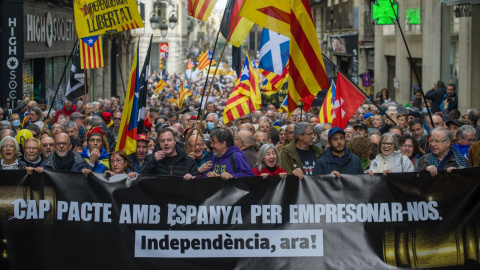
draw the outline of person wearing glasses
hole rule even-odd
[[[26,163],[26,166],[31,167],[39,167],[43,161],[41,154],[40,156],[41,150],[41,143],[39,139],[32,137],[30,137],[25,140],[23,149],[24,153],[22,157],[22,161]]]
[[[121,123],[122,113],[118,111],[116,112],[114,112],[112,117],[113,123],[113,125],[109,127],[110,132],[111,131],[115,138],[115,141],[117,141]]]
[[[54,148],[55,142],[53,138],[54,137],[44,136],[41,140],[41,152],[44,160],[51,154],[54,152]]]
[[[307,122],[300,122],[294,125],[294,139],[281,150],[281,162],[283,169],[289,173],[301,178],[305,175],[312,175],[318,158],[323,152],[321,148],[313,144],[313,140],[315,137],[315,133],[312,125]]]
[[[82,156],[74,151],[70,151],[72,146],[70,142],[70,137],[65,133],[60,133],[55,136],[55,151],[47,157],[41,166],[46,170],[53,171],[67,171],[84,172],[83,169],[90,170],[93,168],[82,158]]]
[[[379,148],[380,154],[378,154],[374,160],[372,160],[370,167],[366,172],[372,175],[375,173],[382,173],[385,175],[388,173],[414,172],[414,167],[410,159],[402,154],[399,148],[398,140],[396,135],[392,133],[386,133],[381,136]]]
[[[133,166],[130,161],[128,157],[124,151],[115,151],[110,154],[109,159],[109,163],[111,166],[109,170],[106,170],[107,175],[112,176],[122,174],[128,174],[128,178],[135,178],[137,175],[137,173],[133,171]]]
[[[456,132],[456,144],[454,144],[455,149],[457,149],[465,158],[469,159],[468,153],[471,146],[471,145],[475,143],[476,133],[476,129],[469,125],[462,125]]]
[[[410,134],[405,134],[398,138],[400,139],[399,140],[400,150],[402,154],[410,159],[415,169],[417,168],[420,157],[424,155],[423,149],[422,151],[419,146],[417,140]]]
[[[437,175],[438,170],[446,170],[450,173],[455,169],[465,168],[469,167],[468,161],[458,150],[453,147],[453,136],[448,129],[441,127],[433,129],[429,142],[431,151],[430,153],[424,155],[419,161],[417,171],[428,171],[433,176]]]
[[[211,169],[212,165],[213,153],[206,150],[205,147],[205,143],[204,138],[202,132],[193,134],[188,137],[185,145],[185,149],[190,157],[195,160],[198,170],[204,177],[204,172]]]
[[[1,157],[0,162],[0,170],[23,170],[26,166],[25,162],[18,160],[18,153],[20,152],[20,148],[17,142],[14,138],[10,136],[5,136],[0,142]]]

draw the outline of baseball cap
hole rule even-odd
[[[137,139],[135,140],[140,141],[146,141],[148,142],[149,140],[147,136],[143,134],[137,134]]]
[[[354,130],[356,128],[361,128],[367,130],[368,130],[368,129],[366,125],[362,123],[359,123],[353,126]]]
[[[337,133],[341,133],[345,135],[345,131],[342,129],[338,127],[334,127],[330,129],[328,133],[328,139],[330,139],[333,135]]]

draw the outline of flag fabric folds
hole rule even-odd
[[[80,67],[83,69],[88,69],[99,68],[104,66],[103,55],[103,48],[101,38],[100,36],[93,36],[89,37],[85,37],[80,39],[80,57],[81,63]]]
[[[262,75],[266,78],[265,79],[261,87],[265,94],[270,95],[274,94],[280,90],[281,90],[283,86],[289,77],[289,66],[287,61],[287,64],[284,69],[281,75],[274,73],[267,70],[261,70]]]
[[[190,57],[187,62],[187,70],[189,70],[193,68],[194,66],[195,68],[195,65],[193,61],[192,59],[191,61]]]
[[[129,78],[128,87],[125,100],[123,114],[115,150],[123,150],[128,156],[136,151],[136,143],[139,108],[139,87],[138,54],[139,49],[137,44],[137,48],[135,52],[131,70]]]
[[[290,4],[291,0],[245,0],[245,2],[240,13],[240,16],[247,18],[253,22],[263,27],[288,37],[290,36],[290,8]]]
[[[207,21],[215,5],[218,0],[189,0],[188,5],[188,15],[201,20],[206,21]]]
[[[221,22],[220,31],[225,38],[226,38],[228,43],[236,47],[239,47],[252,27],[254,23],[247,19],[240,16],[239,15],[240,10],[244,1],[247,0],[228,0]]]
[[[280,130],[281,126],[282,127],[280,123],[279,123],[277,119],[272,125],[272,127],[274,127],[276,129],[278,130],[276,131]]]
[[[158,82],[157,83],[155,87],[155,94],[158,95],[162,89],[163,90],[166,86],[167,82],[167,73],[165,73],[163,78]]]
[[[334,104],[336,89],[335,83],[332,80],[330,87],[321,107],[319,115],[319,123],[332,123],[333,119],[333,114]]]
[[[328,88],[328,81],[322,56],[311,14],[310,6],[308,0],[291,0],[291,13],[290,30],[291,34],[290,41],[290,62],[289,71],[290,75],[289,86],[289,111],[293,111],[297,106],[298,101],[310,95],[316,95],[320,90]]]
[[[223,121],[225,124],[261,108],[261,95],[260,90],[258,84],[258,79],[255,71],[254,71],[249,59],[247,55],[244,65],[240,78],[236,80],[234,88],[228,99],[224,110]]]
[[[70,75],[67,85],[65,95],[66,100],[73,100],[85,94],[84,83],[85,77],[84,70],[80,68],[80,54],[78,46],[73,58]]]
[[[188,83],[188,79],[186,73],[185,75],[180,88],[179,95],[177,102],[178,108],[181,108],[185,99],[190,96],[192,96],[192,91],[191,93],[190,87]]]
[[[198,62],[197,69],[202,70],[209,66],[211,61],[212,63],[212,65],[216,63],[216,61],[214,60],[212,52],[208,49],[207,51],[201,53],[201,55],[197,58]]]
[[[287,62],[289,57],[289,44],[290,39],[285,36],[272,31],[268,29],[264,28],[261,35],[259,57],[259,64],[258,68],[272,72],[277,74],[281,74],[285,68]]]
[[[337,75],[336,87],[333,110],[332,125],[343,129],[347,126],[349,119],[354,115],[356,111],[361,105],[364,102],[365,98],[364,94],[358,90],[356,86],[352,84],[349,80],[344,77],[341,72],[338,72]]]
[[[288,107],[288,93],[284,98],[284,99],[279,109],[278,108],[278,112],[282,113],[285,112],[289,112]]]
[[[151,36],[144,63],[144,64],[140,73],[139,82],[139,104],[138,108],[139,108],[137,129],[137,133],[140,134],[143,132],[145,119],[146,119],[146,108],[147,92],[148,80],[150,72],[150,58],[152,42],[153,34]]]

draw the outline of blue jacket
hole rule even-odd
[[[109,168],[109,153],[107,153],[105,149],[102,147],[100,156],[98,160],[94,165],[93,169],[91,170],[94,172],[102,173]],[[82,158],[84,158],[86,162],[90,163],[90,155],[88,149],[88,147],[85,147],[85,148],[81,154]]]
[[[212,171],[220,175],[224,172],[230,173],[234,178],[250,176],[255,176],[249,165],[246,157],[244,153],[239,148],[235,146],[230,146],[227,150],[221,157],[214,157],[212,162],[214,166],[210,170],[205,172],[205,174]],[[230,155],[233,155],[233,160],[231,161]],[[235,167],[235,171],[232,167],[233,163]]]
[[[139,173],[141,168],[141,164],[139,162],[135,157],[135,154],[130,154],[128,157],[133,166],[133,172],[135,172]],[[146,157],[145,158],[146,160]],[[144,161],[145,163],[145,160]]]
[[[337,171],[343,174],[362,174],[363,170],[360,158],[354,154],[350,153],[350,152],[346,147],[345,150],[344,156],[340,157],[335,156],[331,151],[332,150],[328,147],[324,153],[320,155],[316,163],[314,170],[314,175],[320,175],[329,174],[333,171]]]

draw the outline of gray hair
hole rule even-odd
[[[474,134],[472,135],[476,136],[476,132],[475,128],[474,128],[470,125],[462,125],[457,131],[456,136],[459,137],[464,138],[465,135],[469,133]]]
[[[95,101],[91,103],[94,107],[95,106],[100,105],[100,102],[96,101]]]
[[[317,134],[322,132],[324,125],[324,123],[318,123],[320,124],[316,124],[313,129],[315,130],[313,131]]]
[[[445,136],[445,140],[449,140],[450,142],[450,148],[452,148],[454,144],[454,141],[452,133],[446,128],[442,127],[437,127],[432,130],[431,133],[432,134],[437,131],[443,131]]]
[[[10,129],[11,127],[11,123],[9,121],[5,120],[1,121],[0,122],[0,130],[6,129]]]
[[[103,123],[103,121],[100,117],[96,116],[94,116],[88,121],[88,125],[93,126],[91,127],[96,126],[97,126],[101,123]]]
[[[299,138],[299,135],[304,135],[306,132],[307,127],[309,127],[309,126],[313,128],[313,127],[310,123],[306,122],[300,122],[296,124],[295,123],[294,130],[294,138],[297,139]]]
[[[327,130],[326,130],[321,133],[320,140],[322,146],[327,146],[328,144],[328,134],[330,129],[329,129]]]
[[[41,121],[42,118],[43,120],[43,113],[41,109],[38,107],[36,106],[32,108],[31,107],[30,111],[34,111],[38,116],[39,117],[39,121]]]
[[[384,134],[383,134],[380,139],[379,146],[379,150],[381,153],[380,149],[382,148],[380,148],[383,142],[384,141],[388,138],[392,138],[393,139],[393,143],[396,151],[400,149],[399,146],[397,135],[396,135],[393,133],[388,132]]]
[[[210,113],[206,116],[209,117],[207,116],[212,116],[212,114],[215,118],[215,122],[218,122],[219,116],[215,113]]]
[[[70,120],[68,121],[64,124],[64,128],[66,129],[67,128],[75,128],[73,129],[77,130],[77,124],[74,122]]]
[[[277,157],[275,166],[280,166],[280,156],[278,150],[271,144],[265,144],[261,146],[258,152],[258,159],[257,164],[256,164],[259,171],[262,171],[266,166],[263,161],[265,157],[268,150],[272,148],[273,149],[274,149],[276,156]]]
[[[15,156],[17,159],[18,155],[19,151],[20,153],[20,149],[19,145],[14,137],[10,136],[7,136],[1,140],[0,143],[0,150],[5,145],[7,141],[12,140],[14,143],[16,151]]]

